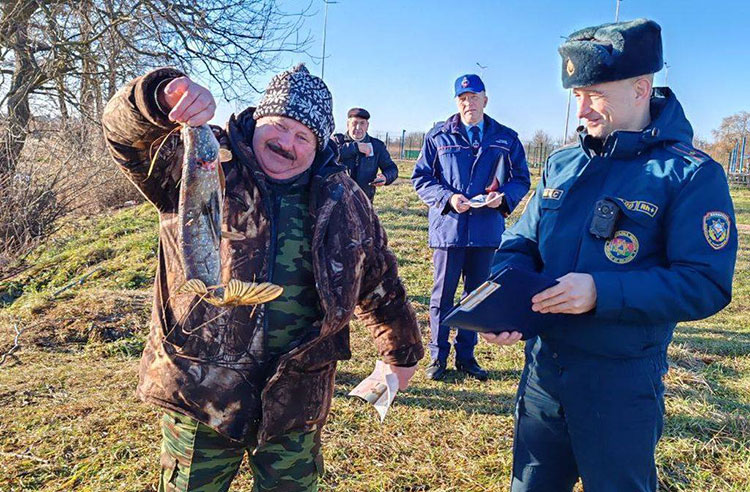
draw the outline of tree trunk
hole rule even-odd
[[[29,21],[36,8],[35,2],[28,2],[25,7],[15,15],[12,24],[5,24],[3,28],[2,37],[14,51],[15,65],[10,88],[7,95],[7,127],[3,129],[0,138],[0,177],[15,172],[20,154],[24,147],[27,135],[29,122],[31,117],[29,97],[32,91],[40,82],[33,56],[33,49],[30,45],[28,37]]]

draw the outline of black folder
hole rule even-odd
[[[442,324],[478,332],[493,333],[516,331],[522,334],[522,339],[526,340],[535,336],[547,325],[552,315],[536,313],[531,310],[531,298],[538,293],[558,283],[554,278],[515,267],[505,267],[468,295],[446,315]]]

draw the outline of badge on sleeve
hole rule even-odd
[[[729,242],[730,228],[730,219],[728,215],[719,211],[712,211],[705,214],[703,218],[703,229],[704,235],[709,245],[716,250],[722,249]]]
[[[628,231],[618,230],[611,239],[606,241],[604,247],[604,251],[607,258],[611,261],[617,264],[625,264],[631,262],[637,255],[639,248],[639,243],[637,237]]]

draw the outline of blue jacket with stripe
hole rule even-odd
[[[454,114],[444,123],[435,127],[425,137],[422,149],[414,170],[412,181],[419,196],[429,207],[429,245],[433,248],[464,247],[498,247],[505,227],[505,216],[511,213],[529,190],[530,180],[524,150],[516,132],[485,115],[483,136],[479,150],[475,156],[458,114]],[[500,187],[497,191],[504,194],[503,205],[497,209],[485,207],[472,209],[460,214],[453,210],[449,202],[451,195],[458,193],[470,199],[478,195],[487,193],[486,189],[491,186],[496,176]]]
[[[655,88],[651,103],[652,123],[641,132],[616,131],[603,141],[580,132],[578,145],[561,149],[549,157],[543,177],[519,222],[507,231],[495,256],[493,271],[510,264],[532,269],[557,278],[571,272],[590,273],[594,279],[597,295],[595,309],[589,313],[577,315],[549,315],[550,324],[539,337],[554,351],[620,358],[643,357],[665,352],[677,322],[705,318],[720,310],[730,302],[732,281],[738,245],[733,206],[723,168],[708,156],[692,147],[692,128],[674,94],[668,88]],[[620,210],[612,239],[599,239],[589,232],[595,206],[601,199],[610,199]]]

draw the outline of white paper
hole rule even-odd
[[[392,373],[387,373],[387,365],[378,359],[374,371],[350,392],[348,396],[356,396],[373,405],[380,416],[381,423],[383,422],[388,411],[398,391],[398,377]]]
[[[468,203],[470,207],[475,208],[479,208],[485,206],[486,206],[487,202],[488,195],[478,195],[471,199],[470,199]]]

